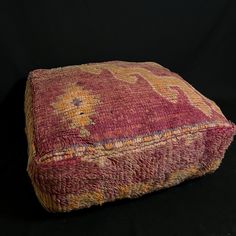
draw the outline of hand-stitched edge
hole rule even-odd
[[[78,65],[73,65],[58,67],[47,69],[36,69],[29,73],[36,75],[40,73],[42,75],[39,77],[36,76],[38,80],[47,80],[47,76],[49,76],[50,79],[50,75],[60,75],[60,73],[64,73],[66,70],[70,70],[72,68],[80,68],[81,66],[98,65],[106,63],[107,64],[117,63],[121,63],[124,61],[115,60],[111,61],[107,61],[97,62],[85,63]],[[146,61],[144,62],[128,62],[129,64],[133,64],[135,65],[140,64],[157,66],[169,72],[171,72],[169,69],[155,62]],[[171,73],[173,73],[179,76],[177,73],[173,72]]]
[[[34,124],[33,105],[33,99],[31,85],[31,72],[28,77],[26,82],[25,97],[24,103],[25,121],[25,132],[27,137],[28,145],[28,159],[27,170],[28,170],[30,162],[33,160],[36,155],[36,147],[34,143],[34,139],[35,135],[34,130]]]
[[[76,145],[70,146],[61,150],[54,150],[34,160],[38,163],[47,163],[53,161],[57,161],[69,159],[79,157],[85,160],[92,161],[89,159],[98,160],[98,162],[100,158],[105,158],[110,155],[115,156],[120,152],[125,153],[131,152],[138,147],[138,148],[142,148],[142,147],[146,148],[160,144],[171,139],[179,139],[190,134],[193,135],[197,133],[212,129],[231,128],[233,126],[229,123],[210,123],[206,124],[198,124],[194,126],[187,126],[179,127],[173,130],[169,129],[168,130],[159,132],[153,135],[149,135],[137,136],[132,139],[114,140],[111,142],[101,142],[90,145]],[[184,132],[182,130],[183,128]]]

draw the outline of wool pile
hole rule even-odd
[[[43,207],[49,211],[56,212],[64,212],[125,198],[134,198],[150,192],[176,185],[185,180],[213,172],[218,168],[224,156],[225,151],[230,144],[236,131],[235,125],[226,119],[218,106],[195,89],[177,74],[154,62],[135,62],[111,61],[109,62],[93,63],[49,69],[38,69],[31,72],[28,77],[25,94],[26,131],[28,142],[28,152],[29,156],[27,170],[36,194]]]

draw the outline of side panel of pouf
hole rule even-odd
[[[100,204],[118,199],[136,197],[157,190],[175,185],[187,179],[197,177],[216,170],[220,164],[226,150],[232,140],[233,133],[235,132],[234,127],[220,127],[208,128],[199,132],[185,134],[178,137],[174,137],[156,144],[142,147],[135,150],[128,150],[121,153],[113,153],[97,158],[82,159],[78,156],[65,160],[59,161],[39,162],[32,160],[29,165],[28,170],[38,198],[43,206],[50,211],[69,211],[94,205]]]

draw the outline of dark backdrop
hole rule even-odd
[[[236,43],[236,0],[194,0],[118,1],[74,0],[40,1],[24,0],[20,1],[2,0],[0,4],[0,32],[1,54],[0,95],[1,104],[0,123],[1,138],[0,179],[0,235],[193,235],[236,235],[236,190],[235,186],[236,174],[236,145],[232,143],[220,168],[215,174],[184,183],[179,186],[148,195],[136,200],[125,200],[67,214],[49,214],[42,209],[35,196],[26,172],[27,154],[27,147],[24,131],[24,119],[23,106],[25,82],[29,71],[38,68],[48,68],[68,65],[111,60],[142,61],[155,61],[180,74],[197,89],[220,105],[227,118],[236,122],[235,63]]]

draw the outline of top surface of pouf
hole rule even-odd
[[[61,150],[76,145],[85,146],[89,144],[113,144],[117,141],[127,139],[134,139],[137,137],[151,135],[164,130],[201,123],[203,125],[222,123],[229,123],[214,102],[203,96],[179,76],[158,64],[149,62],[141,63],[135,63],[115,61],[113,62],[84,64],[84,65],[45,70],[35,70],[30,74],[33,96],[34,128],[38,157],[42,159],[49,158],[54,150]]]
[[[37,195],[47,200],[43,193],[58,194],[53,197],[64,194],[58,203],[67,202],[69,194],[87,193],[93,191],[101,191],[101,186],[105,186],[105,181],[91,184],[91,189],[74,183],[80,179],[92,179],[105,178],[102,173],[112,173],[120,168],[120,172],[124,171],[123,164],[119,162],[130,158],[129,166],[125,169],[129,174],[126,180],[120,180],[119,185],[135,182],[139,178],[145,179],[148,171],[142,175],[134,174],[136,166],[143,166],[139,171],[144,168],[144,156],[148,161],[149,156],[154,156],[153,164],[148,163],[150,171],[158,167],[164,174],[159,178],[163,178],[169,171],[174,170],[173,166],[168,167],[168,171],[164,173],[160,162],[166,163],[176,155],[184,159],[179,160],[178,168],[183,168],[184,162],[188,164],[203,155],[206,148],[216,146],[217,150],[210,149],[208,156],[222,156],[223,152],[230,142],[235,131],[234,125],[226,119],[216,104],[198,92],[178,75],[156,63],[150,62],[136,63],[132,62],[113,61],[101,63],[95,63],[51,69],[39,69],[30,73],[27,85],[25,107],[27,123],[26,128],[29,144],[29,163],[32,178],[36,186],[41,188]],[[190,151],[178,150],[181,146],[185,147],[198,148],[202,153],[187,163],[185,156]],[[209,133],[204,132],[205,130],[218,127],[227,128],[229,132],[216,130],[212,133],[212,137],[208,139]],[[157,151],[161,144],[166,144],[171,139],[168,149]],[[103,202],[111,196],[99,192]],[[169,160],[161,159],[163,155],[172,156]],[[226,140],[224,146],[218,137],[222,137]],[[57,181],[64,181],[64,189]],[[62,163],[56,167],[49,163]],[[188,134],[183,140],[179,140],[184,134]],[[45,175],[41,178],[35,177],[37,175]],[[134,153],[131,157],[125,153]],[[50,210],[56,210],[53,204]],[[175,182],[166,184],[168,186],[180,181]],[[74,166],[65,168],[66,164]],[[218,145],[213,144],[214,138]],[[55,180],[56,174],[61,175]],[[51,186],[46,188],[43,184]],[[91,169],[87,170],[89,164]],[[86,168],[82,166],[86,164]]]

